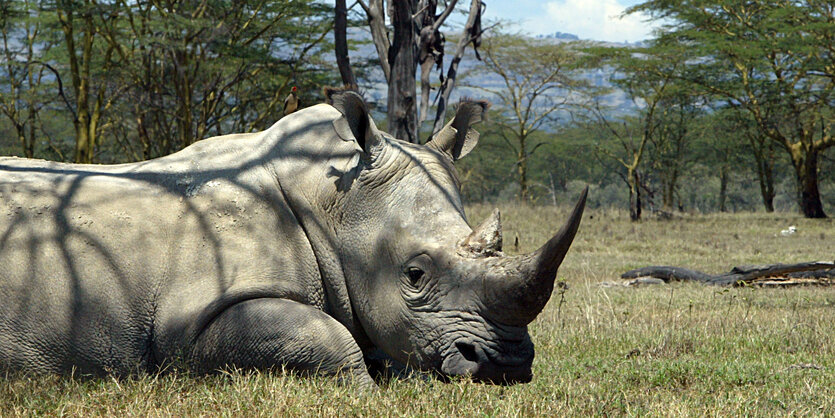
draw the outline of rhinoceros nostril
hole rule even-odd
[[[464,342],[456,342],[455,345],[458,350],[464,358],[466,360],[475,363],[479,362],[478,356],[475,348],[472,344]]]

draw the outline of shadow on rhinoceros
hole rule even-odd
[[[303,372],[346,375],[362,385],[374,385],[367,368],[382,359],[445,376],[468,375],[479,381],[510,383],[530,381],[534,350],[527,328],[548,301],[559,266],[578,228],[586,198],[585,190],[566,225],[537,252],[519,256],[504,256],[498,211],[473,230],[466,221],[453,163],[474,148],[479,134],[470,127],[482,119],[486,103],[462,102],[453,120],[426,145],[407,144],[377,130],[360,95],[352,91],[327,90],[328,103],[298,111],[262,132],[206,139],[170,156],[138,163],[107,166],[80,165],[11,158],[0,159],[0,336],[0,369],[41,373],[124,374],[139,370],[156,371],[165,364],[183,362],[196,372],[206,373],[229,367],[264,369],[284,367]]]

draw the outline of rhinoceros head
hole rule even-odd
[[[453,162],[467,154],[478,140],[478,133],[469,127],[480,120],[487,104],[476,102],[464,102],[459,105],[455,118],[426,145],[417,145],[395,139],[375,127],[360,96],[353,92],[331,93],[330,102],[345,116],[333,124],[338,130],[350,131],[362,151],[354,183],[334,201],[339,221],[335,227],[348,291],[354,313],[371,342],[396,360],[421,369],[436,371],[446,376],[469,375],[477,380],[500,383],[526,382],[530,380],[534,349],[526,327],[544,307],[550,297],[557,271],[576,233],[585,203],[585,190],[565,226],[538,250],[528,255],[509,256],[503,255],[500,217],[497,210],[479,226],[471,228],[466,219]]]

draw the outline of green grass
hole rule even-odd
[[[76,379],[51,376],[6,378],[0,385],[0,415],[36,414],[53,415],[314,415],[319,416],[370,415],[466,416],[597,415],[712,416],[747,415],[835,415],[835,289],[813,287],[784,289],[720,288],[684,283],[638,288],[609,288],[598,286],[601,281],[616,281],[622,271],[651,264],[675,265],[721,273],[736,265],[835,259],[835,223],[829,220],[808,220],[789,214],[692,215],[666,221],[627,222],[625,212],[600,210],[587,212],[579,234],[558,276],[569,285],[563,294],[556,290],[548,306],[530,328],[537,349],[532,383],[503,388],[460,380],[450,383],[418,378],[389,381],[377,393],[358,394],[355,389],[326,378],[301,378],[279,373],[232,373],[198,378],[176,371],[158,376],[143,375],[125,379]],[[570,208],[503,207],[506,251],[514,253],[514,237],[519,234],[519,252],[533,250],[559,228]],[[478,221],[489,214],[490,206],[470,206],[471,219]],[[792,237],[776,237],[787,225],[797,225],[799,233]]]

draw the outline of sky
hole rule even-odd
[[[620,15],[628,7],[641,2],[638,0],[488,0],[486,17],[505,19],[518,22],[516,29],[533,35],[548,34],[556,32],[564,32],[578,35],[582,39],[616,42],[636,42],[650,38],[653,27],[658,25],[647,21],[647,16],[638,14],[631,15],[621,19]]]

